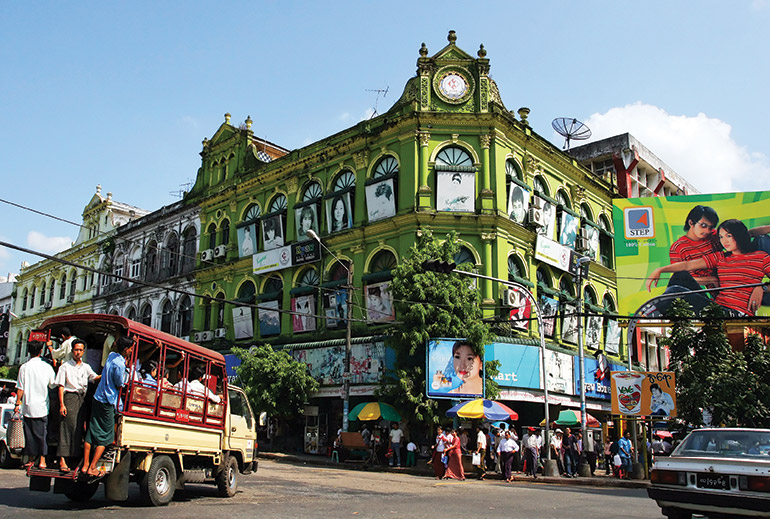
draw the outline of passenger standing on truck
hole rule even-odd
[[[71,332],[69,328],[65,327],[62,331],[61,341],[59,346],[55,348],[50,345],[48,348],[51,354],[51,358],[59,365],[69,361],[73,358],[72,351],[72,347],[76,338]]]
[[[102,377],[95,393],[92,405],[92,414],[88,429],[86,433],[83,464],[81,471],[93,476],[99,476],[96,466],[106,447],[112,444],[114,439],[115,413],[119,398],[119,391],[126,381],[126,361],[131,358],[134,344],[133,340],[127,337],[120,337],[115,343],[115,351],[110,353],[102,372]],[[90,457],[92,445],[95,447],[92,461]]]
[[[190,379],[187,385],[187,392],[194,395],[205,396],[211,401],[217,404],[221,402],[221,397],[212,392],[209,388],[205,386],[201,380],[205,374],[205,368],[202,366],[196,366],[191,370]]]
[[[98,381],[101,377],[94,372],[90,365],[82,361],[85,350],[85,342],[80,339],[75,339],[72,343],[72,359],[63,363],[60,367],[56,377],[56,384],[58,388],[61,420],[59,426],[59,435],[58,454],[60,458],[59,470],[70,471],[66,458],[80,457],[86,413],[86,409],[83,405],[89,382]]]
[[[31,356],[30,360],[21,366],[19,370],[17,384],[17,401],[13,412],[18,412],[20,408],[23,416],[25,443],[24,454],[30,458],[26,466],[32,466],[39,460],[38,466],[42,469],[47,468],[45,457],[48,453],[48,448],[46,439],[49,409],[49,389],[55,387],[55,374],[53,368],[41,358],[44,344],[38,341],[30,341],[28,345],[28,351]]]

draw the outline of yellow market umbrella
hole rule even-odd
[[[389,404],[378,402],[367,402],[356,405],[349,413],[349,420],[370,421],[382,419],[393,422],[397,422],[401,420],[400,414]]]

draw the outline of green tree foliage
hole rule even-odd
[[[303,413],[303,404],[309,400],[311,393],[318,391],[318,382],[307,373],[306,365],[295,360],[285,351],[274,351],[270,345],[253,346],[248,350],[236,348],[232,351],[241,361],[241,365],[236,369],[239,381],[256,413],[265,412],[271,416],[287,418]]]
[[[0,366],[0,378],[4,378],[8,379],[17,380],[18,376],[19,366]]]
[[[770,354],[757,336],[750,336],[743,351],[732,350],[723,326],[724,312],[714,304],[702,312],[703,326],[700,330],[693,329],[691,320],[695,317],[687,302],[678,299],[672,305],[672,317],[677,318],[673,326],[671,336],[663,341],[671,349],[670,367],[676,375],[678,417],[691,425],[703,425],[703,411],[710,413],[712,425],[768,427],[770,422]]]
[[[443,337],[468,339],[477,354],[483,358],[484,345],[489,343],[491,337],[489,327],[482,319],[481,296],[472,279],[456,273],[444,274],[424,270],[422,264],[425,260],[434,259],[451,262],[459,248],[457,237],[453,232],[443,241],[436,240],[430,231],[423,230],[403,260],[396,269],[390,287],[400,324],[393,329],[389,343],[396,353],[395,372],[383,382],[379,392],[398,408],[404,417],[413,424],[427,427],[439,422],[444,416],[439,414],[439,402],[426,397],[425,376],[426,346],[429,339]],[[496,397],[499,391],[496,383],[491,379],[497,372],[498,362],[486,363],[487,376],[486,389],[488,399]],[[470,270],[470,263],[457,268]]]

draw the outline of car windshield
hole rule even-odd
[[[770,454],[770,431],[754,430],[702,430],[691,432],[672,454],[672,456],[679,457],[739,458],[745,458],[750,459],[760,457],[767,458]]]

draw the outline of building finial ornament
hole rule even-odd
[[[521,120],[524,125],[529,126],[529,123],[527,119],[530,113],[530,109],[526,107],[522,107],[518,109],[518,113]]]
[[[428,53],[428,49],[425,43],[423,42],[419,51],[420,56],[423,57],[427,57]]]
[[[251,129],[251,127],[253,123],[252,118],[251,120],[250,116],[247,116],[247,120],[246,118],[245,123],[247,129]]]
[[[483,44],[480,44],[480,47],[477,53],[478,57],[481,58],[485,58],[487,54],[487,52]]]
[[[230,123],[231,115],[229,112],[224,114],[225,120],[225,124],[229,124]]]
[[[100,195],[102,187],[99,183],[96,187],[96,194],[99,195]]]
[[[456,33],[454,30],[450,30],[448,36],[448,40],[450,43],[450,44],[454,45],[457,39]]]

